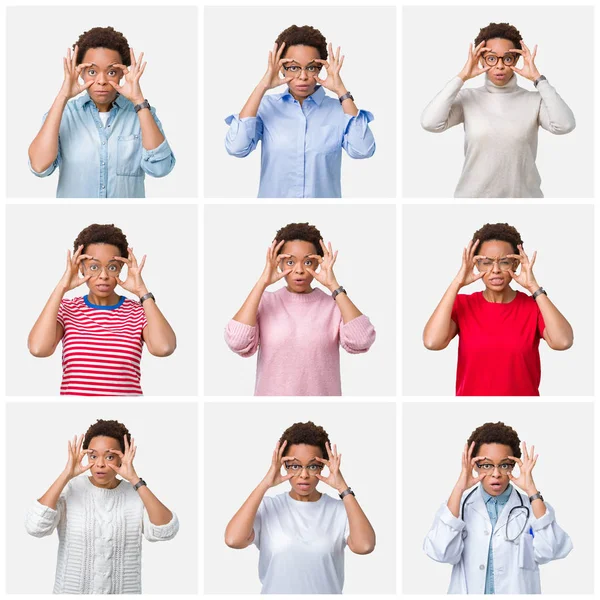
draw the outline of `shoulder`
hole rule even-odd
[[[455,300],[455,304],[461,306],[471,306],[476,304],[480,302],[482,298],[482,292],[475,292],[471,294],[458,294]]]
[[[143,306],[139,302],[138,300],[135,300],[125,297],[120,307],[122,309],[125,311],[136,314],[143,314],[144,312]]]
[[[539,307],[537,303],[532,296],[521,291],[517,290],[515,300],[518,304],[522,305],[535,312],[539,312]]]
[[[287,501],[288,492],[284,492],[273,496],[264,496],[261,502],[261,510],[264,512],[277,512],[281,510],[285,505]]]
[[[80,307],[84,305],[85,304],[84,299],[83,297],[78,297],[74,298],[63,298],[61,301],[61,306],[62,306],[66,308],[76,307]]]

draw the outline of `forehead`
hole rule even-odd
[[[310,254],[316,254],[317,250],[313,244],[309,242],[300,240],[293,240],[285,243],[280,251],[280,253],[290,254],[296,257],[303,257]]]
[[[499,461],[504,459],[513,454],[513,452],[510,446],[502,444],[482,444],[478,452],[478,455],[487,457],[495,461]]]
[[[285,455],[288,456],[293,456],[301,462],[308,462],[316,456],[322,458],[324,457],[321,450],[318,446],[314,446],[305,444],[294,444],[286,448]]]
[[[285,58],[291,58],[302,65],[307,64],[321,57],[317,49],[311,46],[299,45],[294,45],[286,49],[285,54]]]
[[[119,53],[115,50],[104,48],[89,48],[86,52],[81,62],[90,63],[94,63],[98,68],[103,69],[107,68],[110,65],[122,63],[122,59]]]
[[[490,51],[496,54],[501,55],[508,51],[515,48],[515,47],[512,41],[501,38],[494,38],[486,41],[485,46],[490,49]]]
[[[119,441],[114,438],[109,437],[105,436],[97,436],[91,439],[88,447],[95,450],[99,452],[112,449],[120,449]]]
[[[505,241],[495,240],[490,240],[485,242],[478,248],[477,252],[478,254],[488,256],[493,258],[498,257],[504,256],[514,253],[511,244]]]
[[[98,260],[107,262],[112,260],[114,256],[120,256],[120,252],[117,246],[110,244],[105,244],[98,243],[94,244],[90,244],[85,248],[83,253],[87,254]]]

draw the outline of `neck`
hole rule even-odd
[[[306,291],[297,291],[293,289],[288,285],[286,288],[290,293],[301,294],[308,294],[312,292],[313,290],[313,288],[309,286]]]
[[[508,286],[499,292],[487,288],[484,290],[483,295],[484,299],[492,303],[508,303],[512,301],[516,296],[516,291]]]
[[[88,299],[90,303],[100,306],[111,306],[115,305],[119,302],[120,296],[113,291],[109,297],[98,297],[90,291],[88,294]]]
[[[93,477],[90,476],[89,479],[92,484],[96,487],[106,489],[114,489],[120,485],[120,481],[122,481],[115,478],[109,481],[104,484],[101,484],[95,481]]]
[[[315,502],[320,499],[322,494],[315,489],[311,494],[307,496],[303,495],[302,496],[298,494],[292,489],[289,493],[290,497],[294,500],[302,502]]]
[[[109,112],[111,109],[114,101],[107,103],[100,104],[93,100],[92,100],[97,108],[98,112]]]

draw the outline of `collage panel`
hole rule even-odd
[[[374,595],[395,593],[396,565],[395,559],[396,537],[395,479],[388,468],[396,453],[396,408],[393,403],[363,402],[337,402],[301,403],[282,400],[268,403],[247,402],[243,403],[206,402],[204,417],[205,470],[208,483],[204,509],[204,594],[326,594],[337,593]],[[218,468],[213,457],[218,447],[219,463],[228,465],[227,469]]]
[[[6,409],[6,429],[7,451],[5,469],[8,485],[6,523],[8,593],[19,594],[196,594],[197,590],[198,540],[198,485],[200,473],[189,467],[188,461],[174,459],[174,452],[187,457],[198,456],[197,403],[162,402],[141,404],[133,401],[92,402],[8,402]],[[35,465],[34,469],[24,477],[23,465]]]
[[[593,404],[569,401],[546,402],[503,402],[442,403],[404,402],[402,431],[403,471],[403,594],[561,594],[568,596],[593,593],[594,566],[595,480]]]

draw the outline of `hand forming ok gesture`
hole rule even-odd
[[[473,470],[476,462],[481,460],[485,457],[472,457],[473,450],[476,442],[472,442],[469,448],[466,443],[462,453],[461,472],[456,485],[462,492],[472,487],[483,479],[487,474],[482,471],[476,478],[473,474]]]
[[[315,80],[322,86],[340,96],[346,93],[346,89],[341,79],[340,73],[345,57],[342,55],[340,59],[340,47],[338,47],[334,56],[331,42],[328,45],[328,51],[329,61],[321,59],[315,59],[315,62],[319,63],[324,66],[327,72],[327,76],[324,80],[315,75]]]
[[[147,62],[142,62],[144,54],[142,51],[136,62],[134,50],[130,47],[130,60],[131,64],[130,68],[122,64],[116,64],[112,66],[122,69],[125,82],[122,86],[111,81],[108,82],[117,92],[129,100],[135,105],[145,102],[140,86],[139,81],[146,67]]]
[[[333,267],[337,259],[338,251],[333,252],[330,241],[326,247],[322,239],[319,241],[323,252],[323,256],[316,254],[309,255],[309,258],[313,258],[318,261],[320,270],[316,271],[307,266],[306,271],[310,273],[316,280],[331,291],[334,291],[340,287],[333,271]]]
[[[316,477],[320,480],[337,490],[339,494],[348,489],[348,487],[340,471],[341,459],[342,455],[337,453],[337,448],[334,443],[332,452],[329,442],[325,443],[328,456],[328,459],[326,459],[315,457],[316,460],[328,467],[329,473],[327,477],[317,474]]]
[[[90,469],[93,463],[88,463],[87,465],[83,465],[83,459],[87,452],[86,450],[82,450],[82,446],[84,438],[82,434],[81,436],[74,436],[72,441],[68,441],[68,460],[63,472],[66,477],[70,480],[78,476],[82,473]]]
[[[127,435],[124,435],[124,441],[125,451],[124,453],[117,449],[110,449],[110,451],[120,457],[120,464],[118,465],[113,462],[106,462],[107,466],[121,476],[121,477],[134,485],[140,480],[133,466],[133,459],[135,458],[136,448],[133,437],[130,444],[127,438]]]
[[[82,70],[89,66],[93,63],[83,63],[76,65],[78,50],[77,44],[72,53],[70,47],[67,52],[67,56],[63,58],[64,80],[59,95],[62,95],[67,100],[71,99],[87,89],[94,83],[93,79],[85,83],[80,83],[79,80]]]
[[[536,80],[541,76],[534,62],[537,52],[538,45],[534,46],[533,54],[521,39],[521,43],[523,50],[516,49],[511,49],[511,51],[521,55],[523,58],[524,63],[522,68],[518,68],[515,66],[508,67],[523,77],[532,81]]]
[[[267,250],[265,267],[261,276],[260,280],[265,286],[269,286],[275,283],[293,271],[291,268],[279,271],[278,266],[282,259],[291,257],[291,254],[278,254],[279,251],[285,243],[285,240],[281,240],[278,244],[275,240]]]
[[[139,265],[131,247],[128,247],[128,258],[124,258],[119,256],[113,256],[114,259],[127,265],[127,276],[125,281],[123,281],[117,277],[118,284],[124,289],[140,297],[147,293],[147,289],[141,275],[143,269],[145,264],[146,255],[144,255]]]
[[[516,462],[519,467],[520,472],[518,478],[509,473],[509,477],[511,481],[530,496],[534,495],[537,491],[535,484],[532,477],[532,471],[536,464],[538,455],[534,453],[535,448],[533,445],[528,452],[526,442],[523,441],[521,444],[523,459],[521,459],[511,456],[507,457]]]
[[[280,76],[280,72],[284,64],[292,60],[289,58],[281,58],[283,52],[285,47],[285,42],[282,42],[281,46],[279,46],[275,43],[272,51],[269,50],[267,71],[261,80],[259,85],[266,90],[272,89],[279,86],[290,82],[294,77],[292,76],[283,78]]]
[[[287,439],[281,445],[278,441],[272,455],[272,461],[269,470],[262,481],[270,487],[274,487],[290,479],[294,476],[294,473],[285,474],[285,476],[280,473],[284,462],[296,460],[294,456],[284,456],[284,451],[287,444]]]
[[[475,48],[471,43],[469,46],[467,61],[458,76],[465,82],[470,79],[480,75],[490,70],[492,66],[486,65],[482,67],[479,63],[483,53],[490,50],[490,49],[484,46],[485,41],[481,41]]]
[[[518,275],[513,270],[508,271],[513,279],[514,280],[531,293],[533,293],[538,290],[540,286],[538,284],[533,273],[532,269],[536,259],[537,251],[534,251],[531,261],[523,249],[522,245],[518,245],[519,254],[513,254],[507,255],[507,257],[517,259],[520,263],[521,268]]]
[[[70,250],[67,251],[66,269],[59,283],[59,285],[65,293],[81,285],[89,280],[92,276],[92,273],[83,277],[79,275],[81,265],[81,261],[85,259],[91,259],[92,257],[86,254],[81,254],[84,245],[80,245],[72,256]]]
[[[480,279],[485,275],[485,271],[477,273],[474,272],[476,253],[476,249],[479,244],[479,240],[473,241],[471,240],[466,248],[463,249],[461,267],[455,278],[455,282],[458,283],[461,288],[470,284]]]

